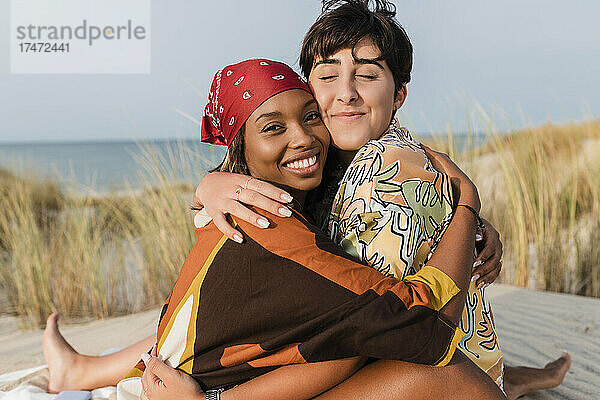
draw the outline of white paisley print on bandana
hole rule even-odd
[[[394,120],[387,131],[381,138],[369,141],[358,151],[342,178],[331,209],[328,227],[332,239],[346,251],[384,274],[401,279],[413,274],[423,267],[435,249],[452,218],[452,192],[449,176],[434,169],[420,144]],[[478,289],[471,283],[465,309],[458,327],[466,334],[458,347],[502,388],[503,384],[503,356],[498,344],[491,306],[483,289]]]
[[[288,66],[280,62],[269,60],[253,59],[243,61],[218,71],[213,79],[204,111],[201,126],[201,141],[209,143],[228,146],[239,131],[251,113],[267,99],[274,95],[287,90],[300,89],[312,94],[308,85]]]

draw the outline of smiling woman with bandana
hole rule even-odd
[[[475,220],[471,212],[456,213],[428,266],[400,281],[356,262],[296,210],[290,218],[272,217],[271,229],[265,230],[243,221],[230,219],[247,237],[243,243],[226,238],[209,219],[196,232],[198,240],[184,264],[178,280],[161,313],[157,335],[109,356],[90,357],[76,353],[61,336],[54,316],[49,317],[44,339],[44,352],[49,364],[51,390],[91,389],[118,381],[129,370],[136,351],[146,351],[156,342],[152,355],[144,354],[143,359],[118,385],[119,398],[165,399],[178,398],[206,398],[202,390],[232,388],[222,393],[223,399],[278,399],[325,398],[442,398],[502,398],[494,382],[455,348],[461,336],[454,323],[459,317],[469,276],[463,265],[472,254]],[[319,115],[317,104],[305,82],[286,65],[270,60],[250,60],[223,68],[216,74],[203,120],[202,140],[229,146],[221,171],[244,172],[282,187],[293,193],[296,209],[301,210],[306,193],[321,182],[330,137]],[[478,197],[467,179],[463,200],[478,207]],[[218,398],[220,393],[206,393],[208,399]]]
[[[291,218],[273,217],[273,229],[262,230],[240,220],[238,227],[247,236],[243,244],[230,240],[211,223],[196,229],[197,240],[163,309],[157,333],[157,354],[166,364],[192,376],[203,390],[231,387],[285,365],[311,363],[360,356],[442,366],[450,363],[461,336],[454,324],[438,311],[460,291],[451,277],[459,273],[454,266],[442,269],[427,266],[401,282],[353,260],[295,210]],[[268,60],[249,60],[226,67],[215,75],[202,124],[202,141],[227,145],[229,150],[220,169],[238,171],[245,168],[256,178],[266,179],[289,190],[300,203],[305,192],[319,185],[329,142],[329,135],[319,117],[315,102],[306,83],[284,64]],[[129,392],[138,397],[145,363],[141,362],[119,385],[119,394],[125,399]],[[455,223],[466,223],[474,236],[474,221],[468,217]],[[297,163],[311,158],[313,163]],[[151,385],[152,379],[147,379],[145,386]]]

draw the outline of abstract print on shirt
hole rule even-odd
[[[430,258],[451,220],[453,199],[449,176],[434,169],[419,142],[412,138],[409,132],[394,120],[385,134],[379,139],[369,141],[358,151],[339,183],[338,190],[333,201],[327,227],[332,239],[350,254],[386,275],[401,279],[420,270]],[[471,282],[464,312],[458,327],[466,334],[458,347],[502,388],[503,384],[503,358],[498,343],[492,311],[484,289],[479,289]]]

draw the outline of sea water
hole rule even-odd
[[[195,184],[206,171],[217,166],[224,157],[225,147],[200,143],[198,139],[186,140],[157,140],[105,142],[40,142],[18,143],[0,143],[0,168],[5,168],[17,173],[33,174],[40,178],[53,177],[58,180],[63,187],[86,193],[103,193],[131,188],[135,190],[152,183],[154,169],[158,163],[174,175],[174,179]],[[456,135],[453,139],[457,148],[461,149],[468,141],[465,135]],[[476,145],[480,145],[483,141],[481,137],[475,136]],[[417,139],[424,140],[433,136],[421,135]]]
[[[100,192],[117,191],[127,188],[139,189],[149,181],[148,176],[157,163],[171,172],[179,179],[190,179],[189,171],[193,177],[200,176],[208,170],[218,165],[224,154],[224,147],[202,144],[197,140],[147,140],[141,141],[98,142],[39,142],[0,144],[0,167],[21,174],[34,175],[40,178],[52,177],[60,182],[62,186],[85,192]]]

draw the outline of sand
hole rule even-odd
[[[141,313],[75,325],[60,324],[62,333],[77,351],[88,354],[98,354],[112,349],[125,347],[150,335],[155,332],[160,310],[159,308]],[[42,352],[42,330],[19,331],[17,318],[12,317],[0,317],[0,374],[17,370],[45,364]]]
[[[543,366],[551,359],[558,357],[565,349],[572,355],[572,365],[562,385],[558,388],[535,393],[523,398],[530,399],[600,399],[600,300],[570,295],[531,290],[504,285],[491,285],[488,290],[493,307],[500,343],[504,353],[506,362],[511,365]]]
[[[488,290],[493,306],[501,345],[505,354],[505,361],[512,365],[542,366],[551,359],[558,357],[565,349],[572,355],[573,364],[562,385],[558,388],[532,394],[523,399],[600,399],[600,304],[600,300],[568,295],[543,292],[503,285],[492,285]],[[64,324],[62,332],[78,351],[91,354],[97,354],[112,348],[122,347],[147,336],[154,332],[159,309],[142,313],[72,326]],[[42,330],[19,332],[16,318],[0,316],[0,373],[8,372],[44,364],[41,346]]]

